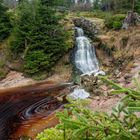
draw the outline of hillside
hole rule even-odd
[[[137,0],[82,0],[27,0],[0,0],[0,121],[0,139],[7,140],[75,140],[140,140],[140,53],[139,49],[140,45],[140,2]]]

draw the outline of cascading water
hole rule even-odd
[[[95,76],[100,75],[98,74],[105,75],[105,73],[99,69],[99,66],[98,61],[96,57],[95,50],[94,46],[92,46],[89,39],[85,36],[84,37],[84,32],[82,28],[76,27],[77,35],[76,40],[76,44],[77,48],[75,54],[75,64],[76,68],[83,74],[81,76],[87,75],[91,75],[93,74]],[[70,97],[73,99],[84,99],[89,97],[91,95],[83,89],[77,88],[70,94]]]
[[[84,32],[82,28],[76,27],[77,35],[76,39],[76,43],[77,49],[75,55],[75,64],[77,69],[81,71],[82,75],[89,75],[93,74],[96,75],[101,74],[105,75],[104,74],[103,72],[99,70],[99,66],[98,61],[96,57],[95,50],[94,46],[92,46],[89,39],[85,36],[84,37]]]
[[[89,3],[93,4],[94,0],[70,0],[76,4],[78,4],[78,2],[83,2],[85,4]]]

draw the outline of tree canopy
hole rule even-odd
[[[55,7],[58,3],[58,1],[57,0],[53,1],[47,0],[40,0],[29,1],[27,0],[20,3],[18,11],[18,16],[14,30],[14,36],[15,39],[11,41],[11,48],[17,55],[21,55],[22,53],[22,56],[25,62],[24,65],[25,71],[29,74],[34,74],[44,70],[49,70],[54,63],[62,56],[67,49],[67,47],[65,43],[66,41],[67,34],[64,30],[62,26],[59,22],[61,20],[61,16],[56,14],[56,10]]]
[[[0,41],[1,41],[6,38],[9,34],[11,30],[11,26],[9,17],[7,13],[7,9],[8,10],[3,4],[2,0],[0,0]]]

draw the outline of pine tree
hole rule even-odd
[[[9,34],[11,30],[11,26],[9,18],[7,14],[7,8],[3,5],[2,0],[0,0],[0,41],[1,41],[6,38]]]

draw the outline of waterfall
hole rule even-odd
[[[98,61],[96,57],[95,50],[94,46],[92,46],[89,39],[85,36],[84,37],[84,32],[82,28],[76,27],[77,34],[76,41],[76,45],[77,49],[76,47],[75,58],[75,64],[76,68],[82,72],[82,75],[80,76],[88,75],[92,75],[93,73],[95,77],[96,76],[100,74],[103,75],[105,75],[105,72],[101,71],[99,68],[99,66]],[[77,88],[75,88],[73,92],[69,95],[69,97],[75,100],[78,99],[84,99],[89,97],[91,95],[83,89]]]
[[[94,0],[70,0],[76,4],[81,3],[87,4],[88,3],[93,4]]]
[[[76,68],[82,72],[82,75],[90,75],[92,74],[97,75],[102,73],[104,75],[102,71],[100,71],[98,61],[96,57],[95,50],[94,46],[92,46],[89,39],[85,36],[84,37],[84,32],[82,28],[76,27],[77,35],[76,39],[76,43],[77,49],[75,53],[75,62]]]

